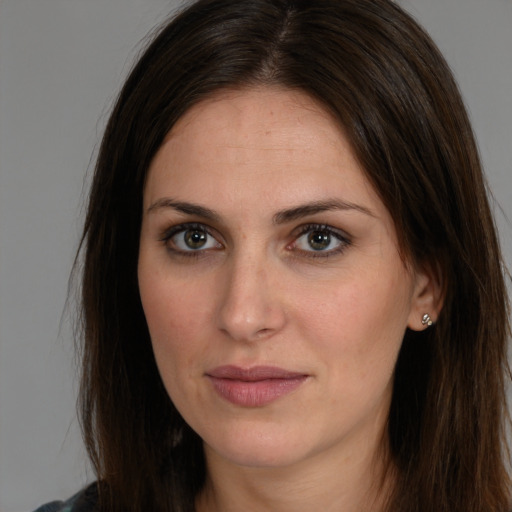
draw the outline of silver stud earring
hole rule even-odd
[[[429,327],[433,325],[433,322],[429,314],[427,313],[425,313],[422,318],[421,322],[424,326],[428,326]]]

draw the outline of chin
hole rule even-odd
[[[205,441],[205,452],[207,457],[211,454],[222,459],[238,466],[267,468],[272,467],[283,467],[291,465],[299,461],[308,455],[304,452],[304,444],[296,442],[291,435],[273,435],[255,430],[244,435],[229,434],[226,439],[220,440],[215,440],[211,443]]]

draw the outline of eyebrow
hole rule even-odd
[[[173,200],[172,198],[163,198],[158,200],[147,209],[147,213],[151,213],[161,209],[170,208],[188,215],[195,215],[207,219],[220,222],[221,216],[213,210],[199,205],[187,202]]]
[[[354,210],[375,218],[375,214],[369,209],[363,206],[337,199],[329,199],[331,200],[315,201],[288,209],[282,210],[276,213],[273,217],[273,224],[280,224],[285,223],[311,215],[327,211],[339,210],[343,211]]]
[[[357,204],[336,199],[330,199],[328,200],[310,202],[299,206],[281,210],[274,214],[272,220],[274,224],[283,224],[289,222],[311,215],[327,211],[339,210],[340,211],[356,211],[375,218],[375,214],[368,208]],[[161,209],[170,208],[188,215],[195,215],[212,221],[221,222],[221,215],[213,210],[203,206],[192,203],[181,201],[177,201],[171,198],[163,198],[158,200],[147,209],[147,213],[151,213]]]

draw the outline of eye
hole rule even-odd
[[[307,253],[312,253],[311,256],[327,256],[339,253],[345,249],[350,243],[348,237],[339,230],[325,225],[308,225],[302,227],[298,237],[294,241],[291,248],[300,251]]]
[[[179,225],[173,227],[165,233],[161,240],[165,242],[169,250],[178,253],[194,253],[214,249],[219,249],[223,247],[213,235],[209,231],[206,226],[199,224],[190,224],[186,225]]]

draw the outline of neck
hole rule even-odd
[[[385,449],[370,446],[355,453],[345,454],[342,458],[336,453],[318,454],[300,463],[284,467],[244,467],[228,463],[211,450],[205,447],[208,475],[204,490],[197,499],[196,508],[197,512],[254,512],[264,510],[275,512],[298,512],[316,510],[327,512],[356,512],[367,511],[378,512],[384,510],[384,504],[392,485],[391,471],[386,472]],[[328,461],[326,457],[336,459]]]

